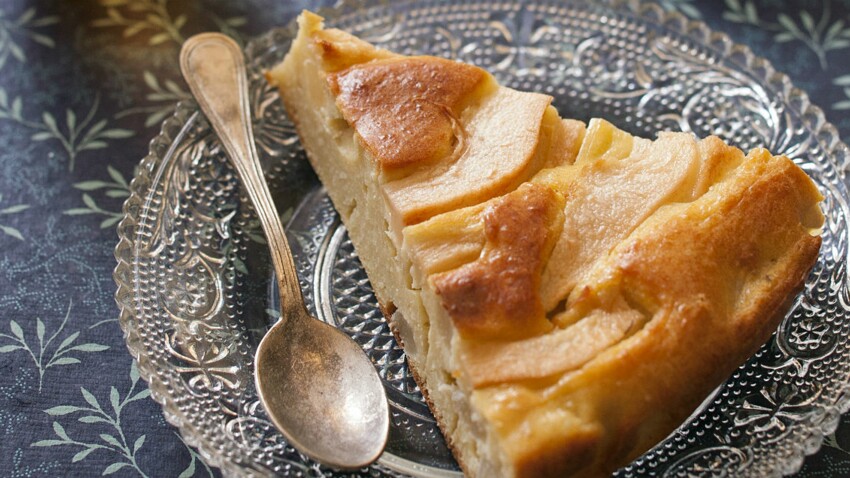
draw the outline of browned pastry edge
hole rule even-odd
[[[427,383],[421,377],[413,364],[407,359],[407,364],[412,376],[417,384],[429,409],[434,417],[444,439],[454,458],[465,475],[469,475],[469,470],[466,464],[463,462],[446,429],[443,422],[443,418],[435,408],[429,394]],[[404,349],[404,342],[400,336],[396,326],[392,319],[392,314],[387,314],[390,308],[395,309],[394,304],[390,303],[391,307],[385,307],[379,299],[379,307],[386,320],[395,339],[400,346]]]
[[[745,351],[745,356],[750,357],[757,352],[777,329],[788,309],[802,289],[813,264],[817,259],[821,241],[821,237],[813,237],[812,240],[806,241],[798,246],[797,254],[805,258],[790,265],[788,273],[783,275],[783,279],[777,283],[773,293],[764,298],[757,310],[753,311],[752,315],[769,317],[755,333],[761,337],[753,349]],[[459,455],[444,425],[442,416],[437,412],[429,395],[427,383],[421,377],[414,365],[408,360],[408,367],[439,427],[447,445],[464,474],[468,475],[470,471]],[[397,343],[404,349],[404,343],[392,318],[396,307],[390,302],[388,307],[379,301],[379,308],[387,321]],[[608,466],[604,472],[609,474],[624,466],[646,452],[652,445],[645,449],[629,455],[624,463],[617,463],[615,467]],[[704,401],[705,393],[696,403],[693,409],[689,409],[678,422],[680,424]],[[723,382],[740,368],[747,359],[745,359],[733,367],[719,383]],[[530,463],[518,463],[519,468],[526,466],[534,466]],[[595,476],[592,470],[588,476]]]
[[[760,304],[752,310],[750,314],[770,317],[756,333],[761,335],[764,340],[759,341],[752,350],[747,351],[746,357],[750,357],[770,336],[776,329],[778,324],[783,318],[789,303],[795,300],[797,293],[802,287],[814,261],[816,261],[820,244],[820,238],[816,238],[796,251],[797,255],[806,257],[806,261],[796,261],[795,265],[789,266],[789,274],[783,275],[780,283],[774,284],[773,293],[763,298]],[[439,427],[451,452],[464,472],[471,471],[458,455],[458,450],[447,433],[443,418],[435,409],[429,394],[428,384],[420,375],[414,365],[408,361],[408,367]],[[393,306],[391,302],[388,307],[379,302],[379,306],[387,321],[398,343],[403,347],[403,342],[392,319]],[[284,103],[297,132],[301,135],[303,127],[297,115],[290,113],[295,110],[283,99]],[[627,459],[631,461],[646,450],[632,450]],[[720,379],[719,384],[740,367],[737,365],[728,372],[727,377]],[[682,420],[689,415],[685,414]]]
[[[468,474],[468,469],[465,463],[460,459],[458,451],[447,432],[441,415],[436,411],[433,403],[429,395],[427,384],[421,377],[417,370],[408,359],[407,363],[413,377],[418,386],[429,409],[434,417],[448,447],[464,474]],[[404,344],[392,319],[392,312],[395,312],[395,305],[390,302],[389,305],[385,305],[379,300],[379,308],[384,316],[396,340],[401,347],[404,348]],[[297,134],[302,138],[301,124],[291,104],[287,103],[284,95],[280,95],[289,117],[296,129]],[[268,73],[266,73],[267,80],[272,84],[276,84],[270,78]],[[305,150],[308,157],[312,155]]]

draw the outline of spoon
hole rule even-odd
[[[335,468],[350,470],[364,467],[376,460],[386,446],[389,424],[388,406],[384,388],[374,366],[360,347],[348,336],[339,330],[312,317],[305,307],[291,252],[262,172],[255,146],[248,100],[246,69],[240,47],[228,36],[207,32],[188,39],[181,48],[180,65],[184,78],[231,160],[258,215],[268,243],[279,287],[282,318],[272,326],[260,343],[255,356],[255,381],[259,397],[272,421],[291,445],[312,459]]]

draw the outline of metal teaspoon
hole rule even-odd
[[[224,34],[207,33],[193,36],[183,44],[180,59],[181,70],[193,94],[227,152],[260,219],[269,247],[280,291],[281,319],[267,333],[260,343],[255,356],[255,381],[259,397],[272,421],[294,447],[316,461],[339,469],[358,469],[377,460],[386,445],[389,423],[388,406],[384,388],[373,365],[360,347],[347,335],[335,328],[312,317],[305,307],[292,256],[262,172],[255,147],[249,108],[246,71],[242,51],[236,43]]]

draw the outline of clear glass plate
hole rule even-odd
[[[561,115],[585,120],[598,115],[633,133],[651,137],[657,130],[686,130],[701,136],[716,134],[745,150],[761,145],[792,158],[814,178],[825,198],[826,221],[820,258],[775,336],[666,440],[619,472],[617,476],[779,476],[797,471],[805,455],[815,452],[849,405],[847,394],[850,371],[850,298],[847,286],[848,193],[844,181],[850,154],[818,107],[765,61],[723,35],[656,6],[608,1],[593,5],[568,0],[431,2],[350,2],[324,14],[330,24],[401,53],[427,53],[474,63],[492,72],[506,86],[551,94]],[[252,376],[254,348],[275,317],[273,281],[257,220],[215,138],[193,103],[180,104],[139,166],[119,229],[115,277],[127,345],[166,416],[209,462],[231,475],[341,476],[300,456],[272,427],[257,399]],[[346,232],[304,157],[296,135],[276,95],[264,82],[261,71],[281,60],[295,31],[290,27],[269,32],[248,47],[255,129],[270,185],[279,208],[289,220],[288,230],[308,306],[317,316],[347,331],[363,346],[384,379],[392,405],[392,429],[387,452],[378,464],[353,475],[362,476],[398,475],[451,476],[459,474],[379,310]]]

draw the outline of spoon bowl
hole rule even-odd
[[[291,253],[280,221],[263,176],[254,141],[248,99],[246,71],[242,51],[234,41],[222,34],[204,33],[191,38],[183,44],[180,59],[181,71],[198,103],[215,131],[237,172],[259,218],[266,237],[279,286],[281,318],[267,333],[259,345],[255,357],[255,382],[259,397],[273,423],[296,449],[318,462],[340,469],[357,469],[368,465],[380,456],[386,444],[389,427],[389,412],[385,391],[375,368],[361,348],[343,332],[310,316],[305,306]]]
[[[386,433],[375,432],[388,424],[386,402],[381,383],[369,360],[351,360],[352,356],[363,353],[357,344],[328,324],[305,316],[296,327],[279,322],[266,334],[256,354],[257,385],[267,409],[275,410],[273,420],[294,447],[300,450],[311,450],[310,456],[322,456],[325,464],[338,468],[359,468],[377,459],[386,442]],[[327,383],[336,383],[336,387],[329,387]],[[301,403],[297,408],[292,403]]]

